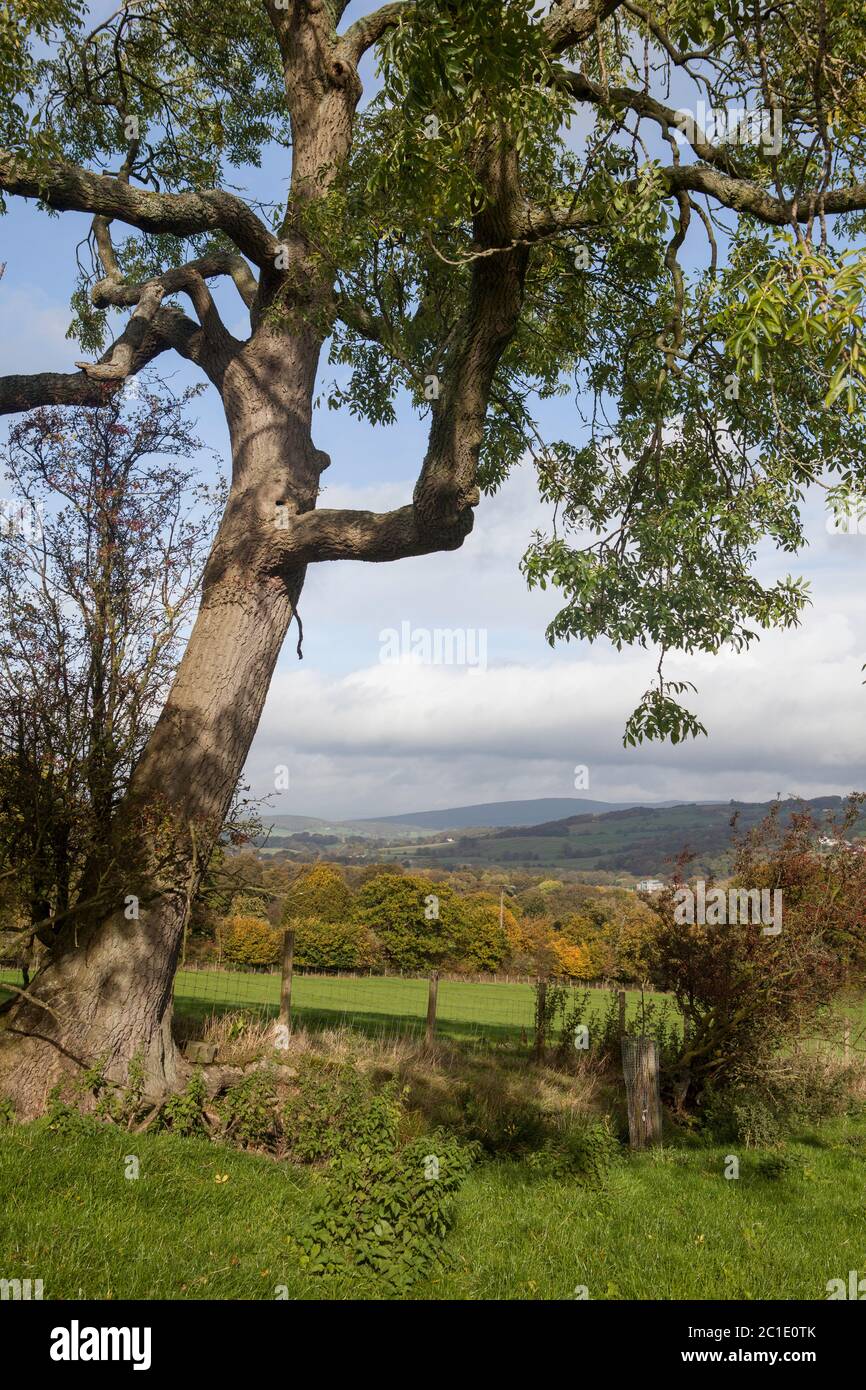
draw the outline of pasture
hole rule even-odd
[[[539,1177],[524,1161],[487,1162],[473,1169],[455,1202],[451,1271],[422,1279],[408,1296],[424,1300],[571,1300],[582,1285],[590,1299],[826,1299],[826,1282],[866,1268],[866,1228],[859,1216],[866,1201],[866,1121],[843,1120],[799,1136],[792,1147],[797,1166],[779,1180],[764,1174],[759,1153],[744,1153],[738,1182],[724,1179],[726,1147],[698,1145],[630,1157],[602,1191],[588,1190],[572,1181]],[[316,1278],[302,1272],[291,1242],[310,1207],[318,1181],[314,1171],[199,1140],[165,1134],[132,1136],[107,1128],[91,1134],[54,1134],[40,1123],[0,1131],[0,1267],[8,1277],[44,1279],[46,1299],[274,1299],[280,1285],[289,1299],[382,1298],[375,1286],[343,1277]],[[125,1178],[125,1158],[132,1151],[140,1160],[140,1178],[132,1183]]]

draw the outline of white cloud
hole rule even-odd
[[[708,727],[711,737],[681,746],[653,745],[624,750],[621,741],[625,720],[651,678],[654,661],[647,653],[604,653],[591,659],[550,659],[540,665],[508,664],[480,669],[412,665],[374,665],[339,676],[311,670],[276,677],[248,770],[259,790],[272,786],[273,766],[286,761],[292,770],[292,790],[273,804],[276,811],[336,816],[383,813],[525,796],[573,795],[573,767],[582,762],[590,767],[590,795],[603,800],[769,798],[778,792],[811,795],[847,791],[866,782],[860,656],[853,631],[845,618],[812,619],[799,634],[772,634],[752,653],[671,661],[669,674],[691,677],[700,690],[689,702]]]
[[[866,541],[827,536],[820,499],[809,504],[810,550],[793,562],[762,550],[760,569],[765,583],[789,567],[813,580],[813,603],[800,630],[767,634],[748,653],[669,658],[665,673],[699,686],[686,701],[707,726],[710,737],[680,745],[621,746],[624,722],[653,678],[656,656],[636,649],[617,654],[608,644],[575,643],[552,651],[543,640],[544,627],[559,606],[555,593],[527,591],[517,564],[534,528],[549,526],[549,513],[538,501],[531,469],[525,465],[494,498],[482,499],[473,533],[460,551],[386,565],[322,565],[312,568],[301,605],[305,629],[305,663],[300,667],[288,648],[275,679],[247,772],[259,793],[272,787],[274,765],[289,762],[293,788],[274,802],[274,810],[331,817],[386,813],[512,798],[573,794],[573,768],[581,762],[590,766],[590,797],[605,800],[660,799],[768,799],[778,792],[820,795],[866,785],[862,666],[866,621],[859,579]],[[406,620],[415,628],[483,628],[487,631],[488,668],[380,664],[380,632]],[[412,485],[389,483],[365,488],[333,487],[321,499],[325,506],[392,507],[408,499]]]
[[[74,357],[81,355],[74,344],[64,338],[70,317],[68,306],[64,309],[37,288],[27,285],[19,287],[5,285],[6,276],[0,284],[0,302],[7,331],[0,339],[0,374],[16,374],[51,371],[74,371]]]

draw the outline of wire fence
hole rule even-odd
[[[436,976],[434,988],[429,974],[382,974],[311,971],[289,967],[292,1026],[317,1031],[346,1026],[371,1036],[418,1037],[432,1033],[457,1041],[533,1043],[536,1039],[537,983],[530,978]],[[282,969],[227,968],[210,964],[185,966],[177,971],[174,986],[175,1011],[185,1030],[194,1033],[212,1016],[241,1011],[266,1019],[277,1019],[280,1012]],[[671,997],[602,980],[567,983],[567,1004],[588,992],[591,998],[581,1018],[592,1026],[610,1006],[610,989],[624,993],[623,1020],[635,1018],[644,1004],[668,1005],[670,1022],[679,1024],[678,1013]],[[834,1024],[821,1039],[801,1039],[802,1047],[866,1056],[866,1000],[852,997],[837,1003],[838,1033]],[[0,1001],[4,998],[3,981],[22,986],[19,970],[0,967]]]
[[[291,975],[291,1023],[314,1030],[348,1026],[370,1035],[421,1035],[427,1029],[431,987],[429,975],[381,975],[311,972],[295,969]],[[532,981],[489,981],[437,978],[435,1005],[436,1032],[457,1039],[531,1039],[535,1030],[536,995]],[[178,1015],[199,1018],[232,1010],[251,1010],[264,1017],[278,1017],[282,972],[188,968],[179,970],[175,982],[175,1007]]]
[[[435,977],[431,1014],[431,976],[353,974],[346,972],[311,972],[295,968],[291,975],[291,1017],[293,1025],[315,1030],[347,1026],[372,1036],[421,1036],[434,1028],[437,1035],[459,1041],[519,1041],[532,1044],[537,1038],[537,982],[530,978]],[[282,971],[191,967],[179,970],[175,982],[175,1009],[190,1021],[234,1010],[253,1011],[262,1017],[278,1017]],[[566,982],[565,1013],[571,1002],[588,993],[589,1001],[581,1017],[591,1030],[610,1006],[611,990],[624,997],[622,1021],[635,1019],[645,1005],[667,1006],[669,1024],[682,1025],[673,997],[604,980]],[[801,1039],[800,1045],[811,1051],[819,1050],[866,1056],[866,1000],[854,999],[840,1001],[822,1037]]]

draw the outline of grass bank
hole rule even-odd
[[[625,1159],[599,1190],[535,1174],[526,1161],[486,1161],[474,1168],[455,1202],[455,1224],[448,1241],[455,1265],[448,1274],[422,1279],[409,1296],[419,1299],[572,1299],[581,1285],[592,1299],[824,1299],[828,1280],[866,1269],[866,1120],[843,1120],[797,1136],[785,1149],[795,1163],[782,1177],[768,1176],[762,1152],[743,1153],[738,1180],[724,1178],[727,1148],[694,1144]],[[314,1171],[199,1140],[164,1134],[136,1136],[109,1128],[82,1135],[58,1135],[43,1122],[0,1130],[0,1277],[43,1279],[46,1298],[272,1299],[281,1285],[292,1300],[379,1297],[375,1288],[347,1278],[315,1278],[301,1271],[292,1239],[308,1211],[318,1178]],[[131,1154],[139,1160],[139,1178],[126,1178]]]

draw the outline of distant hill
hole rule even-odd
[[[388,816],[329,821],[321,818],[299,815],[265,813],[262,817],[265,828],[270,827],[271,840],[301,833],[335,836],[340,840],[358,836],[385,840],[423,838],[426,831],[443,832],[452,830],[531,826],[577,814],[601,814],[630,808],[640,802],[613,803],[578,797],[565,798],[545,798],[489,803]],[[677,802],[660,802],[658,806],[673,806]]]
[[[328,821],[320,818],[296,815],[266,813],[262,813],[262,822],[266,830],[270,829],[270,840],[271,844],[288,836],[303,834],[332,837],[343,840],[360,837],[366,839],[425,838],[425,827],[415,824],[402,824],[398,818],[386,822],[371,819],[355,821]]]
[[[730,870],[731,818],[736,811],[740,831],[761,822],[775,803],[730,802],[634,807],[602,813],[585,813],[530,826],[502,829],[487,834],[458,837],[453,843],[417,851],[415,862],[449,868],[463,864],[555,868],[648,876],[665,876],[678,856],[686,851],[694,856],[689,868],[692,874],[723,874]],[[836,795],[806,801],[783,800],[780,815],[786,820],[794,809],[807,805],[817,812],[840,812],[844,800]],[[857,834],[866,834],[866,815],[856,826]]]
[[[412,826],[435,830],[533,826],[577,815],[602,814],[629,809],[635,806],[650,804],[662,807],[675,806],[677,802],[637,803],[632,801],[613,803],[576,797],[564,798],[545,798],[487,803],[375,818],[375,824],[382,826]],[[355,824],[373,823],[365,818]]]

